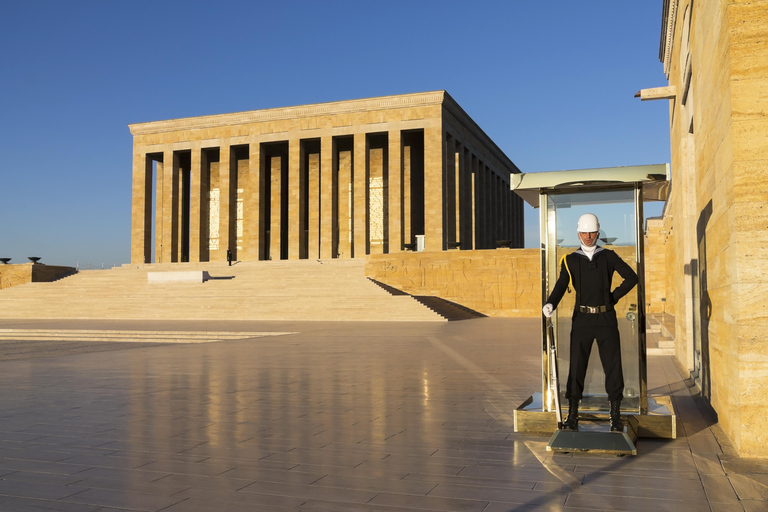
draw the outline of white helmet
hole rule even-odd
[[[593,232],[600,232],[600,225],[598,219],[595,215],[590,213],[586,213],[581,216],[578,221],[577,227],[577,231],[582,233]]]

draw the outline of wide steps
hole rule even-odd
[[[206,343],[230,340],[238,340],[293,334],[289,332],[236,332],[184,331],[156,331],[134,330],[107,330],[47,329],[0,329],[0,342],[19,341],[58,342],[76,341],[101,342],[132,342],[155,343]]]
[[[392,296],[368,280],[364,274],[365,262],[361,260],[300,260],[294,261],[236,263],[231,266],[221,262],[144,265],[129,265],[107,270],[88,270],[52,283],[31,283],[0,291],[0,318],[73,319],[129,319],[274,320],[445,321],[445,317],[429,309],[410,296]],[[202,283],[166,283],[148,282],[147,273],[152,272],[172,272],[206,271],[211,278]]]

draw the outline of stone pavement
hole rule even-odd
[[[0,342],[0,511],[54,510],[59,511],[442,511],[490,512],[541,510],[701,511],[768,510],[768,462],[737,458],[718,429],[715,417],[688,388],[669,356],[649,356],[649,390],[672,395],[680,419],[678,440],[639,440],[635,458],[546,452],[547,437],[513,433],[513,410],[540,386],[539,320],[484,318],[448,323],[212,322],[0,321],[0,329],[14,328],[233,331],[295,333],[204,343],[103,342],[74,341]]]

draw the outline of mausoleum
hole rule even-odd
[[[523,202],[510,191],[510,174],[520,170],[445,91],[428,92],[142,123],[129,125],[133,138],[133,187],[131,260],[133,264],[224,261],[230,249],[232,258],[241,261],[358,258],[370,255],[417,251],[433,252],[523,246]]]

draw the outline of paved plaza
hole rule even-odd
[[[548,437],[513,433],[513,409],[542,386],[539,320],[485,318],[445,323],[353,323],[53,321],[0,321],[0,329],[18,328],[148,330],[186,330],[210,334],[199,343],[108,341],[0,341],[0,511],[328,511],[427,511],[495,512],[536,510],[699,511],[768,510],[768,463],[736,457],[716,424],[716,418],[692,392],[668,356],[649,356],[649,391],[672,395],[679,418],[677,440],[638,440],[638,455],[623,457],[583,454],[553,454],[545,449]],[[214,342],[216,331],[264,334]]]

